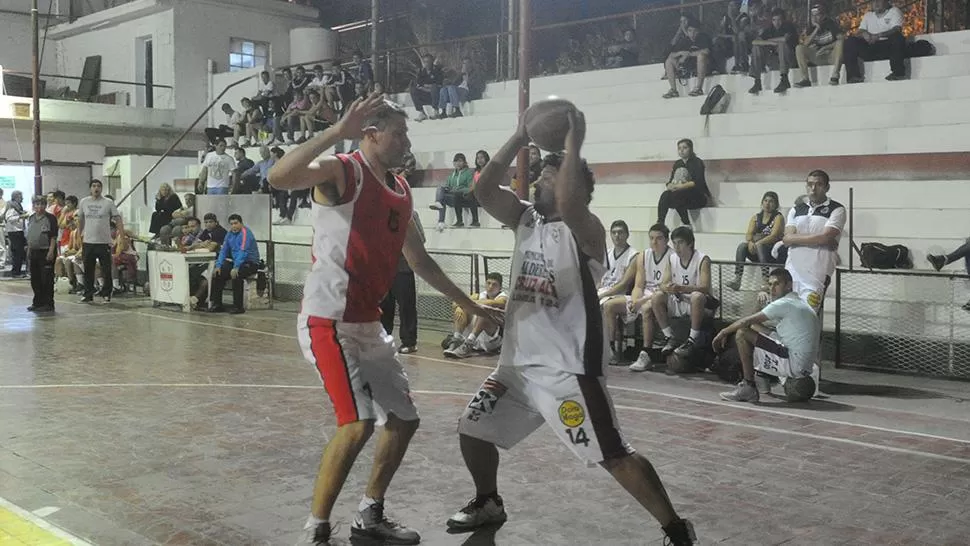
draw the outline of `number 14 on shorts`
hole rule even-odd
[[[558,410],[560,421],[567,427],[565,431],[570,441],[574,445],[582,445],[586,448],[590,441],[586,432],[582,426],[585,421],[585,411],[582,405],[573,400],[565,400],[560,405]]]

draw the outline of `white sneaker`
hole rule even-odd
[[[415,119],[416,122],[420,122],[424,121],[428,119],[428,117],[422,110]]]
[[[649,370],[653,368],[653,364],[650,358],[648,353],[645,351],[641,351],[638,356],[638,359],[632,364],[627,368],[631,371],[636,372],[641,372]]]
[[[283,217],[274,222],[274,225],[286,225],[291,223],[291,221],[287,218]]]
[[[721,393],[720,397],[725,400],[731,401],[748,402],[758,402],[760,398],[758,390],[755,386],[747,384],[743,379],[735,390]]]
[[[438,211],[442,209],[443,207],[442,203],[438,202],[435,202],[428,206],[432,210]]]
[[[507,517],[501,497],[496,496],[496,498],[485,498],[477,497],[470,500],[467,505],[460,510],[447,521],[447,526],[451,529],[468,530],[492,524],[500,523],[506,521]]]
[[[420,537],[419,533],[387,518],[384,514],[383,504],[374,504],[356,515],[351,525],[351,537],[362,537],[380,541],[386,544],[411,545],[420,543]]]
[[[452,348],[451,347],[443,352],[444,356],[451,358],[463,359],[473,355],[473,349],[471,343],[466,341],[456,347]]]
[[[444,231],[446,228],[446,224],[443,222],[439,222],[436,227],[436,229],[439,233]]]

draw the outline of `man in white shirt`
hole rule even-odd
[[[25,227],[24,221],[30,214],[24,210],[22,203],[23,199],[22,191],[14,190],[11,194],[11,200],[6,203],[2,212],[4,226],[6,235],[9,241],[12,267],[9,276],[13,278],[25,278],[26,276],[22,269],[26,261],[27,244],[24,231]]]
[[[276,95],[275,83],[272,78],[272,74],[265,70],[261,72],[257,95],[251,98],[252,104],[261,109],[265,119],[272,116],[272,101]]]
[[[232,173],[236,167],[234,159],[226,153],[226,141],[221,139],[216,142],[216,149],[205,157],[198,179],[198,188],[205,188],[204,193],[211,195],[225,195],[229,193]]]
[[[89,183],[90,195],[79,202],[77,215],[79,228],[83,238],[82,248],[84,269],[84,296],[80,303],[88,303],[94,301],[96,262],[100,264],[103,283],[100,295],[105,303],[109,303],[112,293],[112,254],[111,250],[112,236],[111,221],[115,222],[117,230],[123,232],[122,218],[113,201],[102,194],[103,186],[100,180],[94,179]]]
[[[731,401],[758,402],[760,397],[759,391],[770,392],[770,384],[765,376],[774,376],[784,380],[785,391],[789,401],[802,401],[811,398],[815,391],[815,382],[811,375],[819,344],[819,321],[814,311],[792,291],[792,276],[787,270],[779,268],[771,272],[767,281],[773,301],[758,313],[738,320],[718,333],[712,342],[713,349],[722,351],[729,336],[734,335],[742,366],[743,380],[734,391],[722,393],[720,398]],[[763,326],[768,320],[777,325],[773,332]],[[756,384],[756,379],[763,379],[763,385]]]
[[[785,267],[792,274],[794,291],[812,308],[820,312],[826,291],[838,262],[838,246],[847,217],[844,205],[826,197],[830,187],[829,175],[824,171],[815,169],[806,178],[807,199],[796,204],[788,213],[783,244],[789,248]]]
[[[860,65],[860,60],[866,61],[886,59],[890,60],[891,72],[885,80],[894,81],[906,79],[904,62],[906,47],[906,41],[902,31],[904,20],[901,10],[890,4],[889,0],[873,0],[872,10],[864,15],[856,34],[846,39],[844,45],[844,61],[848,83],[859,83],[864,81]]]

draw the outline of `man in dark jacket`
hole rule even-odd
[[[43,196],[37,195],[32,198],[33,214],[28,218],[26,233],[31,281],[31,285],[34,295],[32,305],[28,307],[28,311],[41,312],[54,312],[54,281],[53,266],[57,255],[58,221],[56,217],[45,210],[46,202]]]

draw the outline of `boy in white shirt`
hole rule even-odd
[[[889,0],[873,0],[872,9],[864,15],[856,34],[847,38],[844,45],[844,59],[847,83],[859,83],[865,80],[861,72],[860,61],[890,59],[891,73],[885,80],[894,81],[906,79],[904,62],[906,47],[906,41],[902,31],[904,20],[903,13],[896,7],[891,5]]]

